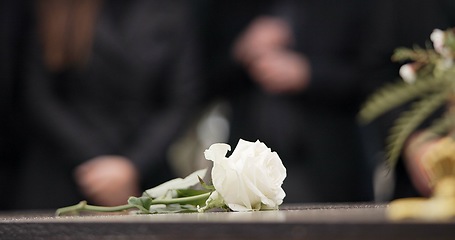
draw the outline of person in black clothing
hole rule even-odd
[[[27,23],[30,19],[27,9],[27,1],[1,1],[0,4],[0,98],[0,196],[0,210],[9,209],[11,208],[12,203],[8,196],[11,196],[15,186],[13,179],[16,179],[20,155],[22,150],[21,147],[23,143],[22,118],[18,117],[18,82],[21,69],[19,67],[21,61],[22,45],[26,39],[22,33],[27,30]]]
[[[445,22],[444,8],[440,8],[439,2],[423,0],[415,1],[358,1],[354,0],[338,1],[299,1],[289,0],[285,1],[269,1],[255,7],[252,1],[237,3],[222,1],[212,2],[207,38],[209,79],[208,83],[216,96],[222,95],[230,102],[231,145],[241,138],[252,141],[259,139],[278,152],[288,170],[288,176],[283,186],[287,194],[284,202],[340,202],[373,200],[373,189],[372,176],[379,147],[386,125],[359,127],[356,119],[359,108],[368,95],[383,84],[396,79],[399,65],[390,61],[394,48],[413,44],[427,38],[432,29]],[[418,14],[425,14],[426,18],[419,18]]]
[[[128,197],[141,194],[142,190],[159,184],[175,176],[165,161],[168,148],[184,128],[198,106],[201,86],[199,82],[197,50],[189,3],[185,1],[151,1],[147,0],[127,1],[69,1],[34,1],[24,6],[30,10],[29,31],[20,32],[26,39],[19,48],[24,49],[18,68],[20,72],[20,109],[26,131],[23,136],[26,141],[21,150],[24,156],[19,160],[18,172],[11,180],[14,190],[8,197],[12,209],[39,209],[63,207],[85,200],[98,205],[114,205],[125,204]]]
[[[283,186],[287,195],[284,202],[318,202],[363,201],[371,199],[370,186],[364,165],[358,130],[355,119],[360,101],[358,89],[360,72],[359,62],[360,46],[365,13],[363,1],[350,0],[340,1],[271,1],[254,10],[235,11],[239,4],[217,1],[221,11],[231,13],[225,22],[211,19],[212,24],[219,24],[213,29],[212,35],[226,34],[225,27],[230,31],[235,23],[227,22],[243,20],[243,26],[236,28],[236,32],[218,42],[224,51],[212,53],[218,57],[224,56],[226,60],[211,68],[214,77],[210,79],[220,87],[231,105],[230,117],[231,127],[231,145],[241,138],[251,141],[261,140],[279,154],[287,169],[288,174]],[[220,12],[214,12],[213,16],[221,16]],[[211,44],[215,46],[216,40],[212,39]]]

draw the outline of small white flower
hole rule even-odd
[[[212,170],[212,181],[215,188],[219,195],[223,198],[226,205],[233,211],[250,211],[264,209],[277,209],[285,197],[285,193],[281,186],[286,176],[286,170],[281,160],[276,152],[272,152],[265,144],[259,141],[254,142],[250,142],[240,139],[236,148],[230,157],[226,157],[227,152],[230,150],[230,146],[226,144],[213,144],[205,153],[205,158],[214,162]]]
[[[410,84],[414,83],[417,77],[416,72],[414,68],[411,64],[405,64],[400,67],[399,73],[402,79],[406,82]]]
[[[430,38],[433,43],[434,48],[437,52],[442,54],[444,46],[445,40],[445,32],[439,29],[434,29],[430,36]]]
[[[453,57],[452,54],[451,50],[446,46],[446,33],[443,31],[439,29],[434,29],[431,35],[430,34],[430,38],[433,43],[434,48],[436,52],[440,54],[445,58],[450,59]]]

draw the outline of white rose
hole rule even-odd
[[[219,143],[211,145],[209,149],[205,151],[205,158],[214,162],[212,170],[212,181],[216,190],[224,200],[225,204],[233,211],[248,211],[264,209],[277,209],[282,202],[285,196],[285,191],[281,187],[286,176],[286,169],[283,164],[277,153],[272,151],[263,143],[259,141],[254,142],[250,142],[240,139],[236,148],[230,157],[226,157],[227,152],[231,149],[229,145]]]

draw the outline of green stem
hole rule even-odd
[[[128,204],[110,207],[100,206],[88,205],[86,201],[82,201],[77,204],[70,206],[57,209],[56,216],[60,216],[67,213],[74,212],[84,211],[105,212],[117,212],[126,210],[136,208],[136,206]],[[152,205],[157,204],[180,204],[189,203],[200,200],[206,199],[210,196],[211,192],[205,193],[193,196],[177,198],[165,199],[158,199],[152,200]]]
[[[85,211],[106,212],[115,212],[127,210],[135,207],[133,206],[128,204],[110,207],[100,206],[88,205],[86,201],[82,201],[77,204],[72,206],[65,207],[57,209],[56,213],[56,217],[67,213],[74,212]]]

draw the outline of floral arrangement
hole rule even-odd
[[[286,169],[277,153],[273,151],[260,141],[251,142],[240,139],[230,157],[225,156],[232,149],[228,144],[220,143],[213,144],[204,153],[207,160],[213,161],[211,176],[212,186],[203,181],[208,169],[199,170],[184,178],[174,179],[145,191],[141,197],[130,197],[125,205],[110,207],[88,205],[85,200],[76,205],[58,209],[55,215],[61,215],[83,211],[108,212],[116,212],[135,209],[137,213],[147,214],[158,213],[199,212],[204,212],[214,208],[238,211],[277,210],[282,203],[286,193],[281,187],[286,176]]]
[[[422,48],[417,46],[413,48],[397,48],[392,57],[392,60],[407,63],[402,65],[399,72],[401,77],[404,81],[400,81],[386,85],[373,94],[366,102],[359,114],[360,121],[365,124],[371,122],[379,116],[390,110],[406,103],[411,103],[410,108],[399,116],[392,127],[387,142],[387,157],[390,167],[394,166],[402,150],[404,144],[408,137],[426,120],[439,108],[446,106],[447,110],[443,116],[432,122],[428,130],[433,134],[438,135],[446,135],[455,129],[455,119],[454,112],[451,108],[455,99],[455,67],[454,63],[455,51],[455,34],[453,29],[443,30],[435,29],[432,33],[430,37],[432,44],[428,44],[426,48]]]

